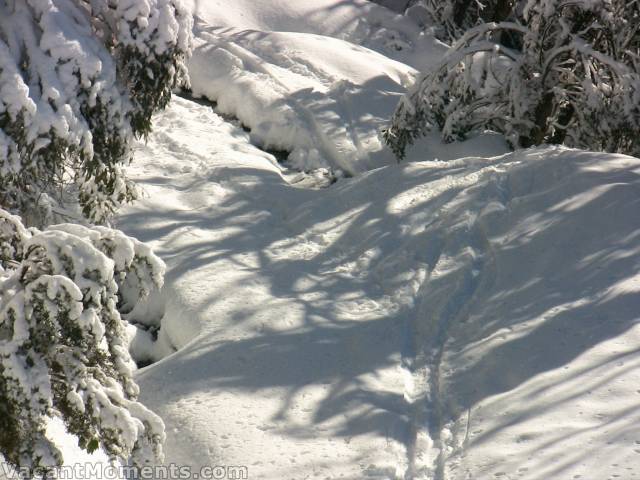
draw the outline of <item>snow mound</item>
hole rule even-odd
[[[378,132],[387,122],[407,84],[411,82],[416,71],[369,50],[332,38],[300,33],[268,33],[253,31],[230,32],[201,25],[196,29],[198,41],[189,66],[193,94],[216,101],[220,112],[236,116],[251,129],[253,142],[265,148],[290,151],[288,163],[302,171],[317,168],[336,168],[352,174],[393,163],[393,155],[383,144]]]
[[[220,113],[233,115],[252,130],[252,142],[265,148],[290,152],[288,160],[290,166],[299,170],[328,169],[354,174],[393,163],[396,159],[384,145],[379,133],[386,125],[407,87],[415,81],[418,71],[427,69],[442,57],[446,47],[429,35],[425,35],[411,18],[396,14],[387,8],[362,0],[319,0],[300,2],[273,0],[258,2],[239,0],[223,7],[217,2],[195,2],[191,8],[199,18],[195,25],[196,49],[189,65],[193,94],[217,102]]]
[[[191,465],[247,465],[253,478],[431,479],[506,478],[536,480],[555,478],[632,478],[640,468],[637,401],[640,378],[640,224],[638,220],[640,159],[625,156],[589,153],[561,148],[539,148],[493,157],[470,156],[447,162],[423,161],[379,168],[321,190],[291,188],[272,157],[251,145],[248,134],[228,124],[206,107],[178,99],[158,120],[148,145],[140,148],[132,175],[146,186],[149,197],[123,214],[119,225],[142,240],[151,240],[167,264],[167,311],[160,331],[179,351],[139,372],[144,401],[164,418],[168,431],[167,462]]]
[[[351,43],[368,48],[422,71],[431,66],[435,56],[442,55],[445,47],[431,36],[423,33],[418,23],[411,18],[365,0],[310,0],[304,1],[278,0],[236,0],[232,2],[187,0],[192,12],[211,26],[251,31],[272,32],[289,32],[306,33],[345,40]]]

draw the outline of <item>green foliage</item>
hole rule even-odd
[[[62,459],[57,447],[44,435],[49,418],[60,416],[70,433],[78,437],[80,446],[90,452],[100,447],[110,455],[138,465],[161,460],[164,429],[161,420],[137,401],[139,390],[132,377],[134,367],[128,352],[125,332],[118,305],[123,305],[122,297],[139,300],[162,285],[164,264],[144,245],[118,231],[102,227],[89,228],[76,225],[57,225],[43,231],[25,228],[19,218],[0,210],[0,388],[0,452],[8,462],[21,469],[45,471],[61,464]]]
[[[149,0],[110,2],[106,0],[85,1],[81,0],[62,1],[8,0],[0,3],[0,167],[0,206],[23,214],[29,224],[48,224],[55,218],[54,211],[78,204],[84,216],[93,223],[104,223],[120,205],[136,198],[136,186],[126,178],[124,168],[131,160],[130,142],[136,137],[144,137],[150,132],[152,114],[165,107],[170,99],[172,90],[186,81],[185,61],[190,53],[191,17],[178,0]]]

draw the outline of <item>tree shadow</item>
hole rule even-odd
[[[176,387],[161,401],[166,404],[195,391],[287,392],[272,420],[286,419],[308,385],[324,386],[323,397],[314,402],[308,424],[285,427],[279,432],[298,439],[318,435],[310,426],[330,423],[332,436],[372,435],[406,442],[412,429],[411,408],[402,391],[373,388],[379,373],[395,367],[442,341],[444,362],[456,368],[443,377],[439,390],[440,424],[455,420],[490,397],[514,391],[534,377],[559,369],[604,341],[622,335],[639,322],[640,299],[634,286],[640,266],[639,177],[634,161],[562,149],[543,149],[516,153],[504,159],[464,159],[448,163],[426,162],[382,168],[316,192],[289,187],[276,173],[227,166],[220,177],[233,194],[225,200],[196,211],[133,211],[122,218],[128,232],[145,239],[164,238],[158,251],[169,263],[168,285],[223,262],[246,274],[224,284],[224,292],[217,291],[215,276],[197,304],[185,306],[190,313],[214,324],[216,315],[224,315],[223,328],[198,337],[173,356],[145,370],[142,379],[158,374]],[[258,278],[274,303],[242,305],[242,295],[252,295],[245,282],[247,277]],[[269,309],[277,303],[282,320],[293,319],[289,329],[270,325]],[[187,230],[201,233],[201,240],[179,242]],[[227,333],[235,327],[247,326],[244,337]],[[539,406],[535,402],[524,415],[536,416]],[[494,432],[486,432],[474,442],[489,441]],[[238,300],[231,307],[225,306],[231,296]],[[572,401],[571,395],[556,403]]]

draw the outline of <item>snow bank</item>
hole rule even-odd
[[[218,0],[210,1],[188,0],[187,2],[194,14],[211,26],[250,31],[307,33],[340,39],[377,51],[386,56],[423,71],[432,63],[434,51],[441,55],[444,47],[429,35],[425,35],[415,20],[365,0],[309,0],[305,1],[277,0],[237,0],[230,2]]]
[[[286,2],[275,0],[252,2],[242,0],[222,7],[214,2],[196,3],[191,7],[200,18],[195,28],[196,48],[189,65],[193,93],[217,102],[219,111],[236,117],[252,130],[252,141],[263,147],[291,152],[288,160],[293,167],[302,170],[328,168],[354,174],[393,163],[394,159],[379,137],[379,131],[386,125],[406,87],[414,82],[418,72],[411,65],[423,70],[440,59],[445,47],[421,31],[411,19],[366,1],[317,0],[310,2]]]
[[[167,264],[168,311],[161,329],[180,351],[139,372],[144,401],[164,418],[168,432],[167,461],[190,465],[248,465],[251,478],[447,479],[494,478],[545,480],[552,478],[632,478],[640,468],[637,442],[640,326],[640,226],[637,213],[640,187],[640,159],[616,155],[594,154],[560,148],[535,149],[494,157],[469,156],[476,147],[453,145],[464,158],[447,162],[423,161],[380,168],[320,191],[291,187],[272,157],[249,145],[249,136],[200,105],[178,99],[159,120],[147,147],[141,147],[131,174],[146,186],[149,197],[123,214],[119,225],[140,238],[152,241]]]
[[[197,33],[198,42],[189,66],[193,94],[215,100],[219,111],[234,115],[251,128],[253,142],[265,148],[290,151],[288,162],[302,171],[317,168],[336,168],[352,174],[392,163],[394,158],[378,136],[378,131],[386,124],[400,97],[416,72],[410,68],[386,58],[372,51],[331,38],[299,33],[221,32],[200,23]]]

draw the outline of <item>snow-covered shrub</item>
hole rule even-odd
[[[162,286],[164,265],[147,247],[120,232],[101,227],[87,228],[74,225],[57,225],[43,231],[25,228],[19,218],[0,209],[0,452],[8,462],[19,468],[40,471],[58,466],[62,461],[60,452],[44,434],[48,419],[59,415],[69,431],[79,438],[80,446],[91,452],[101,446],[107,453],[138,465],[161,460],[165,434],[162,421],[137,401],[139,390],[132,377],[133,364],[125,342],[125,328],[119,309],[134,298],[144,297],[149,291]],[[133,288],[126,299],[118,292]]]
[[[514,147],[527,146],[543,143],[565,144],[574,147],[640,155],[640,28],[640,4],[633,0],[525,0],[517,7],[523,12],[515,22],[484,23],[469,30],[456,42],[439,67],[423,77],[400,103],[385,136],[387,142],[398,156],[402,157],[408,144],[432,128],[440,128],[446,140],[462,139],[470,132],[488,129],[503,133]],[[515,40],[508,45],[499,40],[506,31]]]
[[[513,13],[516,0],[416,0],[409,7],[413,9],[419,7],[424,10],[428,25],[435,27],[436,36],[442,40],[448,42],[454,41],[462,35],[466,30],[485,22],[497,22],[507,20]]]
[[[173,88],[186,79],[185,59],[189,55],[192,18],[178,0],[5,0],[0,2],[0,206],[25,214],[31,223],[43,223],[38,207],[62,202],[68,197],[77,199],[85,216],[93,222],[103,222],[118,205],[135,197],[135,186],[124,176],[123,167],[130,159],[129,143],[133,136],[144,136],[151,130],[150,115],[167,104]]]
[[[416,3],[416,0],[373,0],[373,2],[399,13],[404,13],[406,9],[410,7],[412,4]]]

